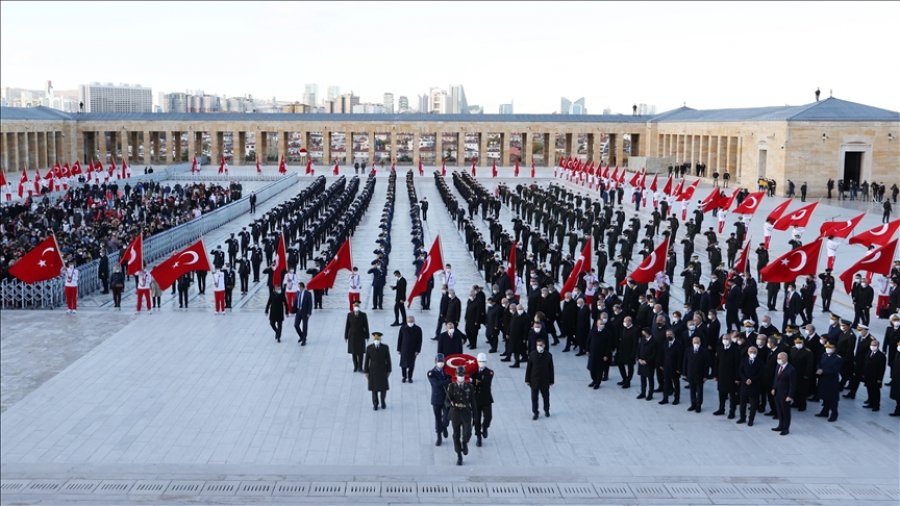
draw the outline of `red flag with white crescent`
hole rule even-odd
[[[517,241],[514,241],[511,246],[510,252],[509,259],[507,263],[507,268],[506,273],[509,279],[510,285],[514,291],[515,290],[516,266],[516,257]]]
[[[850,294],[852,287],[852,279],[855,274],[860,271],[886,275],[890,274],[893,261],[896,251],[898,241],[895,237],[895,239],[883,245],[868,251],[861,258],[838,277],[843,281],[846,293]]]
[[[761,278],[764,282],[794,282],[798,276],[816,275],[819,256],[822,244],[822,240],[818,238],[812,242],[790,251],[771,262],[760,270]]]
[[[51,235],[12,264],[9,268],[8,273],[27,284],[31,284],[52,279],[59,276],[64,267],[64,263],[55,235]]]
[[[287,267],[286,256],[286,244],[283,232],[279,234],[279,240],[277,248],[273,277],[273,286],[281,286],[283,271],[286,271]]]
[[[845,221],[831,221],[823,223],[820,228],[820,237],[831,237],[847,238],[865,215],[867,213],[861,213],[860,215]]]
[[[897,232],[900,227],[900,218],[885,224],[880,225],[849,238],[848,244],[861,244],[866,246],[873,245],[883,245],[889,242]]]
[[[462,366],[465,370],[465,375],[468,382],[472,376],[478,369],[476,357],[468,354],[452,354],[445,357],[444,362],[444,373],[455,378],[457,374],[457,367]]]
[[[126,264],[126,274],[130,276],[134,275],[142,269],[144,264],[143,259],[143,247],[142,234],[138,234],[123,252],[118,265]]]
[[[782,216],[774,224],[774,229],[783,231],[792,226],[802,228],[806,227],[810,219],[818,204],[818,202],[814,202]]]
[[[781,217],[789,206],[793,199],[791,198],[780,204],[773,209],[767,217],[765,221],[775,222]]]
[[[571,293],[577,284],[578,280],[583,273],[590,272],[591,268],[592,253],[591,244],[592,240],[590,235],[586,240],[585,244],[580,255],[576,261],[572,271],[566,281],[560,293],[565,295],[565,293]]]
[[[677,201],[686,201],[690,200],[693,196],[699,184],[700,180],[698,179],[689,186],[678,193]],[[679,184],[681,187],[684,180],[682,180],[682,183]]]
[[[644,258],[640,265],[631,273],[630,278],[639,284],[648,284],[654,280],[657,273],[664,270],[668,252],[668,238],[663,240],[649,256]],[[623,279],[623,284],[626,282]]]
[[[759,207],[765,195],[765,191],[749,193],[746,198],[732,211],[735,214],[744,214],[753,215]]]
[[[307,288],[311,290],[325,290],[333,287],[337,273],[343,269],[352,270],[352,258],[349,239],[346,239],[333,259],[328,262],[323,270],[315,275],[307,284]]]
[[[425,259],[408,298],[407,305],[411,306],[413,299],[422,293],[427,289],[428,280],[432,278],[434,274],[442,270],[444,263],[441,248],[439,234],[435,239]]]
[[[283,155],[282,154],[281,159],[279,165],[279,173],[284,174],[287,172],[285,159]]]
[[[653,193],[657,192],[658,187],[657,186],[658,175],[654,173],[654,176],[650,185],[650,189]]]
[[[211,270],[205,248],[201,239],[184,249],[175,253],[169,258],[158,265],[151,271],[151,275],[157,282],[162,290],[169,288],[179,277],[186,273],[203,270],[207,271]]]

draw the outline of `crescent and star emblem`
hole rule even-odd
[[[129,264],[133,263],[136,259],[136,250],[132,248],[130,252],[129,258],[127,263]]]
[[[38,262],[38,266],[40,267],[44,267],[48,264],[47,263],[43,258],[44,254],[49,251],[55,251],[55,247],[47,247],[41,252],[40,259]]]
[[[869,264],[874,263],[880,258],[882,253],[881,251],[878,251],[864,258],[860,261],[860,264]]]
[[[758,199],[754,196],[748,198],[748,207],[753,208],[755,208],[758,204]],[[750,203],[751,201],[752,203],[752,204]]]
[[[654,250],[648,258],[649,262],[646,262],[646,265],[642,264],[642,265],[638,267],[638,270],[649,270],[656,262],[656,253]]]
[[[797,212],[791,215],[791,219],[794,220],[799,220],[803,218],[806,214],[807,210],[804,209]]]
[[[805,251],[796,251],[782,261],[782,265],[788,266],[791,264],[790,260],[794,255],[798,255],[801,259],[796,268],[787,267],[790,272],[797,272],[805,266],[807,262],[807,255]]]
[[[879,235],[884,235],[888,229],[888,224],[884,224],[877,229],[873,229],[870,233],[872,235],[881,236]]]
[[[196,252],[192,251],[185,251],[178,256],[179,260],[173,265],[179,267],[180,259],[186,255],[192,256],[193,260],[189,262],[182,264],[186,266],[195,264],[199,261],[199,256]]]

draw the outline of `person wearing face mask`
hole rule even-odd
[[[592,311],[584,298],[580,298],[576,301],[578,309],[575,331],[575,339],[579,351],[575,356],[582,356],[586,354],[587,348],[587,341],[591,326]]]
[[[501,332],[505,309],[504,305],[496,303],[495,297],[487,298],[487,308],[485,318],[486,337],[489,345],[489,353],[497,353],[499,342],[499,336]]]
[[[804,337],[797,335],[793,338],[794,344],[793,348],[789,352],[789,357],[790,363],[794,366],[796,374],[796,395],[794,405],[798,411],[802,412],[806,410],[809,391],[809,384],[814,378],[815,363],[813,355],[811,351],[805,348],[804,343]]]
[[[615,355],[615,362],[619,370],[622,380],[616,384],[625,389],[629,388],[634,374],[634,366],[639,345],[640,334],[638,328],[633,323],[633,319],[629,316],[624,318],[622,326],[618,340],[618,344]]]
[[[645,328],[641,330],[642,336],[638,349],[638,373],[641,378],[641,391],[637,398],[640,399],[652,400],[655,380],[654,376],[656,368],[658,347],[652,335],[651,329]]]
[[[399,331],[397,344],[397,348],[402,376],[402,382],[413,383],[412,375],[414,371],[416,358],[421,353],[422,339],[422,329],[416,325],[414,316],[408,315],[406,318],[406,323]]]
[[[439,304],[439,309],[436,329],[432,340],[436,341],[444,326],[446,319],[446,314],[450,301],[448,289],[445,284],[442,288],[442,295]]]
[[[812,362],[815,368],[824,352],[824,344],[826,341],[823,336],[819,336],[814,325],[809,324],[801,329],[801,333],[804,337],[804,347],[812,353]],[[807,387],[808,391],[811,395],[808,400],[814,402],[818,402],[819,398],[817,390],[817,375],[812,374]]]
[[[863,372],[869,353],[869,348],[873,338],[869,333],[867,325],[861,323],[857,326],[858,336],[854,350],[853,357],[853,368],[851,378],[849,382],[849,391],[844,397],[850,399],[854,399],[858,389],[863,380]]]
[[[893,359],[893,364],[890,375],[891,381],[890,398],[896,401],[895,408],[889,416],[900,416],[900,343],[897,343],[891,352]]]
[[[829,318],[829,326],[827,330],[826,337],[828,341],[834,344],[837,344],[842,333],[840,322],[840,317],[832,312]]]
[[[788,435],[791,422],[791,407],[795,394],[797,382],[796,376],[794,368],[788,361],[788,353],[782,352],[777,355],[777,365],[774,377],[773,386],[770,392],[774,399],[775,403],[778,425],[770,430],[778,432],[782,435]]]
[[[783,306],[784,315],[783,322],[783,330],[785,330],[788,325],[796,326],[796,319],[802,308],[802,303],[800,295],[796,291],[796,286],[792,283],[788,283],[786,289]]]
[[[816,374],[818,377],[818,382],[817,391],[822,403],[821,411],[814,416],[819,417],[828,417],[828,422],[833,422],[837,420],[838,416],[838,407],[840,395],[839,375],[841,370],[843,360],[840,356],[836,354],[836,349],[834,344],[830,342],[826,342],[824,346],[824,354],[820,357]]]
[[[463,349],[463,342],[465,338],[464,334],[457,329],[455,323],[448,321],[446,325],[446,331],[440,334],[437,345],[437,352],[448,356],[456,354],[461,354]]]
[[[703,401],[703,387],[710,365],[710,359],[707,349],[702,345],[702,341],[700,337],[693,337],[691,348],[685,352],[682,370],[689,387],[691,406],[687,409],[700,414]]]
[[[527,335],[527,352],[530,353],[536,348],[537,342],[540,338],[547,342],[548,338],[545,321],[542,312],[538,311],[535,315]]]
[[[899,342],[900,344],[900,314],[894,314],[890,316],[888,327],[887,325],[884,336],[882,340],[883,343],[882,350],[887,357],[887,363],[889,368],[893,369],[895,366],[893,350]],[[893,386],[893,381],[889,381],[885,386]],[[900,363],[896,365],[900,368]]]
[[[573,347],[578,348],[577,341],[575,340],[578,318],[578,314],[580,307],[576,300],[572,299],[571,294],[566,292],[563,301],[559,321],[561,333],[565,339],[565,346],[562,352],[569,352]]]
[[[379,396],[381,409],[386,409],[386,393],[389,388],[388,378],[391,372],[391,364],[390,351],[387,345],[381,345],[381,340],[382,334],[378,332],[372,332],[373,343],[366,348],[363,369],[368,381],[368,390],[372,393],[373,410],[377,411],[379,408]]]
[[[886,356],[881,352],[877,339],[872,339],[869,344],[869,349],[866,353],[865,361],[862,372],[862,378],[867,390],[867,400],[863,405],[875,412],[880,411],[881,389],[884,375],[886,371]]]
[[[870,313],[874,298],[874,289],[868,283],[865,277],[859,278],[859,283],[855,285],[851,291],[851,296],[853,300],[854,308],[854,318],[852,326],[856,326],[860,322],[867,326],[869,325]]]
[[[739,368],[741,356],[738,347],[733,345],[730,336],[727,334],[722,336],[721,343],[717,351],[717,361],[715,371],[715,378],[717,381],[717,388],[719,400],[719,405],[718,410],[713,413],[714,416],[720,416],[725,414],[725,401],[729,400],[729,408],[728,419],[734,419],[737,405],[737,390],[739,383]]]
[[[428,379],[431,386],[431,401],[435,422],[435,431],[437,435],[435,446],[441,446],[442,442],[442,438],[448,438],[449,412],[449,407],[446,403],[447,386],[451,383],[451,378],[444,370],[444,354],[438,353],[435,357],[435,365],[427,374]]]
[[[837,354],[843,358],[843,363],[841,373],[841,388],[842,390],[848,387],[850,381],[852,380],[855,366],[855,351],[857,347],[857,337],[850,327],[850,320],[840,319],[840,328],[841,332],[836,345]]]
[[[363,368],[363,357],[366,350],[366,343],[369,338],[369,327],[366,313],[360,310],[360,301],[353,302],[353,310],[347,316],[345,326],[345,341],[347,342],[348,352],[352,357],[354,367],[353,372],[360,372]]]
[[[610,360],[611,350],[611,330],[607,327],[606,322],[603,318],[599,318],[594,326],[588,334],[587,347],[589,357],[587,365],[592,381],[588,386],[597,390],[602,382],[604,365],[608,365]]]
[[[680,384],[681,368],[683,365],[683,344],[677,339],[674,330],[670,329],[666,331],[665,341],[662,345],[662,352],[659,367],[662,371],[663,375],[663,398],[658,404],[668,404],[670,395],[674,395],[673,405],[678,405],[680,400],[680,392],[681,388]]]
[[[448,300],[447,307],[444,318],[444,322],[452,322],[456,328],[458,325],[461,315],[461,301],[456,297],[455,290],[451,289],[448,289]]]
[[[281,291],[281,286],[273,287],[266,305],[265,312],[269,316],[270,325],[275,332],[275,340],[280,343],[280,339],[285,315],[287,311],[287,305],[286,300]]]
[[[492,405],[493,401],[492,392],[492,383],[494,375],[494,371],[486,367],[487,355],[483,353],[479,353],[477,357],[478,370],[472,375],[472,382],[474,390],[473,401],[474,428],[476,439],[476,446],[482,447],[482,439],[488,437],[488,431],[492,418]]]
[[[464,366],[457,366],[455,379],[447,386],[447,401],[449,409],[449,419],[452,425],[454,446],[457,457],[457,465],[462,465],[463,456],[468,454],[468,443],[471,438],[472,422],[472,408],[474,392],[471,384],[466,382],[465,370]]]
[[[400,322],[406,319],[406,302],[407,284],[406,280],[399,271],[395,270],[393,273],[396,281],[395,284],[390,287],[395,293],[394,316],[394,321],[390,326],[401,326]]]
[[[551,353],[546,350],[546,339],[539,339],[536,343],[535,350],[529,354],[525,375],[525,382],[531,389],[531,400],[533,416],[533,420],[538,420],[538,395],[542,396],[544,412],[546,417],[550,417],[550,388],[554,383],[554,372],[553,361]]]
[[[740,387],[740,419],[735,423],[742,424],[746,422],[748,426],[752,426],[757,412],[763,366],[763,361],[758,358],[758,349],[754,346],[750,346],[747,350],[746,356],[742,358],[739,369]],[[750,407],[749,419],[746,414],[748,403]]]

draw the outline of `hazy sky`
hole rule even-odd
[[[768,2],[750,3],[624,2],[372,3],[154,2],[4,2],[0,3],[0,77],[3,86],[40,89],[51,79],[55,89],[71,89],[91,81],[139,84],[164,92],[203,89],[206,93],[302,100],[304,83],[318,83],[321,97],[331,83],[358,94],[363,102],[381,102],[384,91],[409,97],[411,107],[430,88],[463,83],[469,103],[483,105],[487,113],[496,113],[499,104],[513,101],[515,113],[557,111],[561,95],[574,100],[584,95],[589,114],[611,107],[614,112],[630,113],[632,103],[654,104],[659,112],[686,104],[696,108],[741,107],[809,103],[817,86],[823,94],[898,111],[900,107],[900,62],[896,50],[900,4],[893,2]]]

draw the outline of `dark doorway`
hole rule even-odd
[[[860,177],[861,173],[863,152],[859,151],[849,151],[845,153],[843,179],[848,182],[853,181],[860,182]]]

